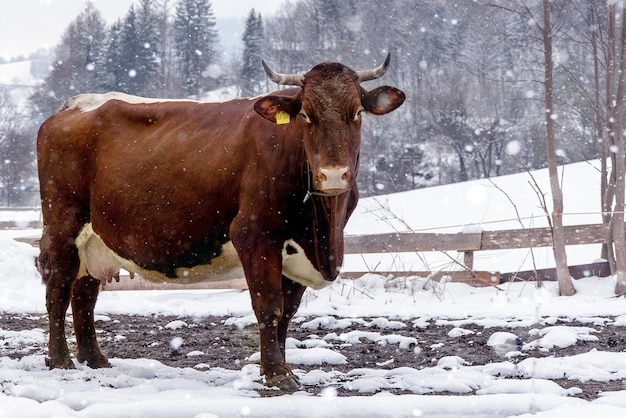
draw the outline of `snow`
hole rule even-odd
[[[24,210],[0,210],[0,222],[8,222],[12,221],[27,224],[32,221],[37,221],[40,217],[40,211],[37,209],[26,209]]]
[[[550,206],[551,202],[548,169],[532,171],[533,179],[526,173],[483,179],[361,199],[345,230],[350,235],[386,233],[401,231],[456,233],[475,233],[485,230],[517,229],[548,226],[544,212],[531,185],[535,180]],[[602,223],[599,211],[600,191],[599,160],[565,165],[562,172],[564,201],[564,225],[570,225]],[[459,270],[458,266],[447,257],[439,253],[420,253],[416,254],[390,254],[346,255],[344,262],[344,271],[376,271],[384,274],[390,271],[404,271]],[[533,270],[533,260],[528,249],[518,250],[483,251],[474,253],[474,269],[491,271],[496,270],[504,272]],[[595,262],[600,254],[600,244],[567,247],[568,258],[582,264]],[[555,267],[551,248],[534,248],[533,252],[536,269]],[[463,253],[449,255],[462,262]]]
[[[41,82],[31,74],[31,60],[24,60],[0,65],[0,85],[17,86],[24,86],[33,87]]]
[[[537,335],[542,336],[531,343],[525,345],[523,349],[528,350],[536,348],[541,348],[549,350],[556,346],[562,348],[564,348],[575,344],[579,341],[597,341],[598,338],[590,334],[597,331],[595,329],[588,327],[577,327],[554,326],[541,329],[536,329],[532,330],[531,335]]]
[[[560,297],[555,283],[548,281],[542,289],[531,283],[512,283],[494,287],[475,288],[459,283],[433,284],[422,278],[408,277],[398,283],[378,274],[368,274],[356,281],[340,279],[325,289],[306,292],[295,320],[303,329],[325,330],[324,338],[287,339],[287,358],[303,384],[324,388],[317,397],[303,390],[287,395],[261,396],[258,391],[264,388],[255,354],[236,371],[203,362],[203,351],[185,351],[184,338],[191,331],[183,320],[174,319],[165,326],[180,333],[170,344],[199,363],[193,368],[174,368],[150,359],[110,359],[113,368],[93,370],[79,363],[76,370],[47,370],[43,355],[25,351],[21,359],[12,359],[2,354],[2,347],[23,347],[46,340],[47,330],[0,331],[0,417],[125,417],[134,416],[202,418],[240,416],[341,417],[414,416],[453,417],[555,417],[626,417],[626,390],[602,393],[591,401],[576,396],[587,383],[626,380],[626,353],[595,350],[572,356],[553,356],[553,348],[594,340],[597,326],[612,326],[619,335],[626,331],[626,304],[623,298],[614,298],[615,278],[590,277],[576,281],[576,296]],[[487,220],[513,218],[511,206],[500,198],[501,193],[483,181],[470,184],[445,186],[380,198],[415,230],[458,223],[458,231],[474,222],[493,229]],[[107,291],[101,293],[96,306],[96,320],[107,321],[112,314],[189,316],[200,318],[212,315],[227,316],[226,326],[244,327],[255,322],[248,292],[237,290],[176,290],[168,291]],[[452,326],[451,338],[470,338],[477,326],[490,338],[485,350],[496,350],[501,361],[477,366],[464,359],[462,352],[419,367],[395,366],[394,358],[384,358],[374,367],[352,369],[347,373],[317,369],[306,372],[299,365],[346,364],[346,358],[332,349],[335,345],[371,342],[410,351],[418,363],[423,352],[437,347],[419,346],[420,330],[428,325]],[[27,244],[14,241],[17,231],[2,231],[0,241],[0,315],[45,315],[45,291],[33,262],[38,251]],[[579,186],[579,194],[566,193],[566,207],[569,212],[597,212],[595,196],[582,187],[593,186],[586,164],[565,168],[567,186],[568,176]],[[372,210],[374,199],[365,199],[348,226],[350,233],[383,232],[397,226],[397,220],[380,221]],[[525,176],[494,179],[512,195],[524,189]],[[531,198],[515,197],[522,216],[541,213]],[[573,251],[569,262],[587,262],[599,253]],[[524,345],[512,331],[537,324]],[[503,267],[516,267],[520,261],[508,256],[497,260]],[[395,333],[406,327],[405,323],[411,324],[414,338]],[[595,222],[594,215],[576,217],[576,223]],[[366,396],[337,396],[344,388]],[[511,228],[520,225],[514,220],[497,227]],[[546,357],[534,358],[534,350],[547,351]],[[41,231],[21,231],[22,235],[35,235]],[[475,202],[464,199],[470,189]],[[563,326],[572,320],[584,325]],[[557,383],[567,378],[567,386]],[[400,389],[404,395],[391,394]]]

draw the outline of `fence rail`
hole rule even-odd
[[[552,232],[549,227],[523,229],[484,231],[476,233],[459,233],[455,234],[437,233],[419,233],[403,232],[371,235],[345,236],[345,252],[350,254],[367,253],[443,251],[477,251],[528,248],[545,247],[552,246]],[[607,227],[602,224],[564,226],[564,232],[566,245],[592,244],[605,242],[607,235]]]
[[[456,251],[465,253],[461,271],[441,271],[435,272],[421,271],[388,272],[395,275],[415,275],[419,276],[430,275],[436,280],[444,276],[451,276],[452,281],[470,282],[477,285],[499,283],[503,275],[498,272],[477,272],[473,270],[474,252],[479,251],[548,247],[553,244],[551,227],[521,229],[484,231],[476,233],[458,233],[454,234],[438,233],[421,233],[403,232],[373,235],[345,236],[345,254],[390,253]],[[565,245],[576,245],[605,243],[608,235],[607,225],[602,224],[589,224],[585,225],[564,226]],[[582,275],[576,271],[590,271],[594,274],[606,274],[607,270],[603,263],[570,268],[574,277]],[[552,269],[543,269],[535,273],[540,278],[553,279]],[[516,276],[514,272],[512,277],[530,277],[532,272],[522,272]],[[368,272],[351,272],[344,275],[350,277],[356,277]]]

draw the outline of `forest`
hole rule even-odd
[[[240,57],[223,53],[211,0],[137,0],[122,19],[107,25],[94,3],[88,3],[82,13],[69,24],[53,53],[33,58],[34,65],[47,66],[43,80],[29,98],[29,112],[14,113],[10,94],[0,90],[0,152],[2,159],[2,184],[10,190],[28,181],[35,173],[34,144],[37,126],[69,97],[81,93],[117,90],[141,96],[203,99],[210,90],[230,89],[234,97],[256,95],[278,88],[265,77],[260,61],[264,59],[281,72],[305,72],[321,61],[339,61],[356,70],[377,66],[391,52],[391,68],[385,77],[375,83],[397,86],[407,94],[407,101],[398,111],[383,117],[368,116],[364,122],[359,179],[361,194],[367,196],[518,172],[546,166],[546,124],[544,100],[544,46],[539,24],[542,20],[542,1],[533,0],[393,0],[381,2],[362,0],[288,0],[276,15],[263,16],[251,9],[246,17]],[[567,163],[601,157],[604,120],[598,120],[598,107],[610,101],[609,92],[611,55],[606,1],[556,0],[550,1],[554,106],[551,117],[555,124],[558,163]],[[365,83],[364,88],[374,88],[374,83]]]

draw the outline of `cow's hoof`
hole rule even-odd
[[[298,380],[295,375],[278,375],[266,379],[266,384],[267,386],[279,389],[280,391],[289,392],[294,392],[299,389],[300,385]]]
[[[75,367],[74,363],[72,361],[69,357],[63,360],[55,360],[50,357],[46,357],[45,360],[45,364],[50,370],[55,369],[74,369]]]
[[[99,354],[100,355],[84,356],[77,355],[77,360],[81,363],[86,363],[88,367],[93,369],[104,368],[108,368],[112,367],[106,356]]]
[[[106,357],[104,359],[95,361],[88,361],[86,362],[87,366],[93,369],[104,368],[111,368],[112,366],[111,364]]]

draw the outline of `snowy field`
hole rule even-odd
[[[78,364],[76,370],[46,370],[43,355],[25,353],[20,360],[2,355],[2,348],[46,341],[46,330],[37,328],[15,332],[0,329],[0,417],[229,417],[233,416],[280,417],[497,417],[520,416],[555,417],[626,417],[626,389],[603,393],[591,401],[575,397],[587,383],[626,380],[626,347],[614,352],[595,350],[574,356],[556,356],[551,349],[593,341],[594,326],[611,326],[619,336],[626,334],[626,301],[613,297],[615,278],[589,278],[576,281],[577,295],[559,298],[555,282],[538,289],[531,283],[504,284],[497,288],[473,288],[457,282],[425,287],[424,279],[409,278],[391,287],[382,275],[369,274],[357,281],[340,280],[321,291],[307,291],[295,322],[325,327],[337,335],[336,341],[289,340],[287,358],[304,385],[324,388],[318,397],[303,391],[288,395],[261,397],[262,383],[255,362],[243,364],[241,370],[229,370],[202,362],[202,353],[185,353],[199,358],[195,368],[172,368],[151,359],[111,359],[112,369],[93,370]],[[517,220],[494,224],[490,221],[516,218],[515,212],[503,194],[486,182],[470,182],[463,185],[451,185],[363,200],[346,230],[351,234],[382,232],[409,227],[416,230],[454,226],[443,231],[459,232],[474,222],[484,229],[518,227]],[[469,364],[462,355],[441,357],[427,367],[358,368],[345,373],[298,369],[298,365],[338,364],[345,360],[332,349],[332,343],[359,344],[360,339],[379,338],[379,344],[397,344],[399,350],[412,350],[416,359],[429,347],[414,346],[421,329],[428,324],[454,324],[454,335],[465,336],[469,325],[480,325],[489,336],[490,349],[502,351],[501,361],[483,365]],[[227,316],[230,322],[243,326],[254,321],[248,293],[239,291],[180,290],[176,291],[110,291],[101,293],[96,308],[99,322],[110,320],[109,315]],[[38,250],[10,239],[19,232],[0,232],[0,316],[45,315],[44,290],[32,261]],[[583,163],[566,168],[565,181],[566,213],[597,213],[597,175],[591,165]],[[536,226],[542,226],[541,212],[524,174],[496,179],[517,204],[520,215]],[[518,269],[523,256],[504,252],[481,257],[482,269]],[[490,330],[496,326],[512,329],[538,324],[536,339],[519,347],[509,344],[510,334]],[[384,255],[368,259],[354,257],[346,262],[346,269],[360,270],[359,261],[389,271]],[[600,250],[571,248],[569,264],[593,262]],[[415,339],[409,342],[393,333],[399,320],[413,325]],[[341,332],[349,322],[377,323],[376,332]],[[567,224],[599,222],[598,215],[569,215]],[[364,396],[336,396],[340,388],[348,388]],[[587,326],[561,327],[556,321],[577,321]],[[182,325],[179,336],[184,340],[189,330]],[[532,355],[534,349],[545,353],[539,359]],[[556,384],[555,379],[565,379],[569,385]],[[29,236],[39,231],[21,231]],[[391,389],[407,394],[390,394]]]
[[[360,202],[346,229],[347,234],[361,235],[401,231],[456,233],[490,230],[518,229],[548,226],[545,214],[530,183],[535,181],[551,207],[549,180],[547,169],[532,172],[534,180],[526,173],[497,177],[487,180],[477,180],[363,199]],[[564,208],[564,225],[575,225],[601,223],[599,161],[568,164],[559,172],[563,180]],[[345,269],[351,271],[415,271],[454,270],[459,268],[448,257],[438,253],[422,253],[397,255],[348,256],[344,263]],[[533,260],[528,249],[475,252],[474,270],[513,272],[533,269]],[[593,245],[573,246],[567,248],[569,265],[595,262],[600,254],[600,244]],[[555,267],[551,248],[537,249],[533,250],[536,269]],[[450,252],[451,256],[462,262],[463,255]]]

